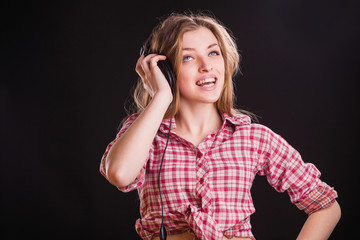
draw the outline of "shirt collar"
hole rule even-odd
[[[168,119],[163,119],[160,126],[160,131],[164,132],[168,132],[170,124],[170,118],[166,118]],[[171,120],[171,127],[172,129],[176,129],[176,124],[175,117],[172,117]]]
[[[229,122],[234,125],[246,125],[251,124],[251,119],[249,116],[242,114],[238,114],[230,115],[226,113],[222,113],[223,125]],[[163,132],[168,132],[170,124],[170,118],[166,118],[168,119],[163,119],[159,129]],[[174,117],[173,116],[171,123],[171,127],[172,129],[176,129],[176,122]]]
[[[224,113],[222,114],[223,122],[227,121],[233,124],[234,125],[246,125],[251,124],[251,118],[249,116],[242,114],[238,114],[230,115],[226,113]]]

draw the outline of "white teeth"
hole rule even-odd
[[[198,86],[207,85],[207,84],[212,83],[214,84],[216,80],[215,78],[208,78],[201,80],[196,82],[196,83]]]

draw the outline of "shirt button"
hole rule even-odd
[[[200,182],[199,180],[200,184],[202,184],[204,183],[204,178],[200,178]]]

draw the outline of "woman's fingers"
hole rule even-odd
[[[165,60],[167,56],[154,54],[150,54],[146,56],[142,55],[140,57],[138,60],[136,70],[139,73],[149,73],[157,67],[157,62],[161,60]]]
[[[153,56],[150,60],[150,66],[152,70],[156,68],[157,66],[158,68],[157,62],[161,60],[165,60],[166,58],[166,56],[162,55],[157,55]]]
[[[141,78],[144,85],[144,87],[150,94],[152,97],[159,89],[159,88],[163,87],[165,83],[167,84],[166,80],[160,69],[157,65],[158,61],[165,60],[167,56],[155,54],[150,54],[146,56],[142,55],[141,55],[137,62],[136,69],[136,71]]]

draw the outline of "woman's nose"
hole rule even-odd
[[[201,59],[200,63],[199,70],[200,73],[204,72],[208,72],[212,70],[212,66],[209,61],[205,59]]]

